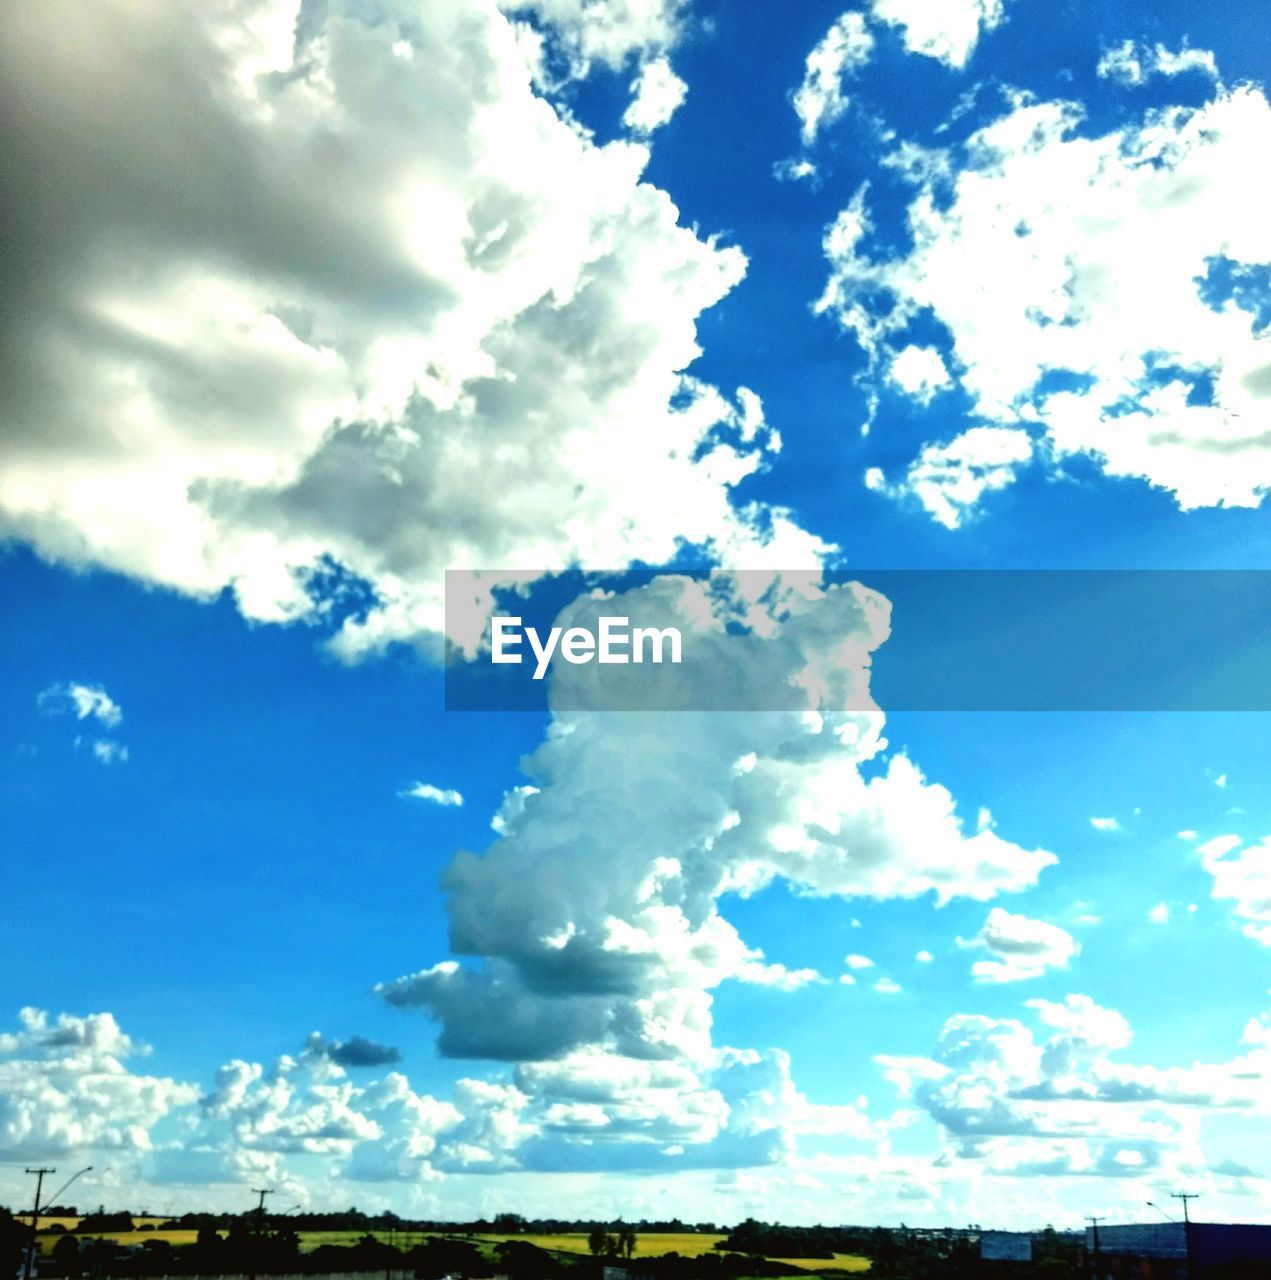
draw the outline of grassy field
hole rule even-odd
[[[404,1230],[394,1232],[370,1231],[377,1238],[405,1250],[439,1233],[469,1240],[487,1256],[492,1256],[497,1245],[506,1240],[520,1240],[557,1254],[586,1256],[590,1254],[587,1233],[533,1234],[464,1236],[459,1233],[443,1233]],[[677,1253],[684,1257],[695,1257],[715,1252],[715,1245],[727,1237],[717,1234],[689,1233],[639,1233],[636,1238],[635,1258],[648,1258]],[[772,1260],[807,1271],[811,1275],[833,1276],[867,1271],[871,1265],[867,1258],[839,1253],[833,1259],[777,1258]],[[163,1240],[175,1246],[193,1245],[197,1234],[194,1230],[154,1229],[99,1233],[101,1238],[131,1245],[141,1244],[148,1240]],[[325,1244],[351,1246],[365,1235],[367,1231],[303,1231],[299,1233],[301,1250],[307,1252]],[[38,1242],[41,1253],[49,1253],[61,1234],[47,1234],[54,1222],[69,1230],[78,1219],[41,1218],[39,1228],[43,1234]],[[164,1220],[138,1218],[135,1222],[155,1224]],[[276,1230],[285,1223],[276,1217],[269,1225]]]

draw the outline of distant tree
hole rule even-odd
[[[547,1251],[525,1240],[508,1240],[499,1243],[495,1249],[500,1271],[515,1280],[546,1280],[560,1272],[561,1267]]]
[[[80,1241],[75,1235],[67,1233],[61,1236],[54,1245],[51,1254],[62,1274],[69,1276],[76,1276],[80,1275],[81,1259]]]
[[[525,1227],[525,1220],[521,1214],[507,1212],[496,1215],[493,1221],[494,1232],[501,1234],[514,1234],[523,1232]]]
[[[298,1236],[293,1230],[286,1229],[269,1233],[260,1240],[258,1247],[258,1269],[263,1272],[273,1274],[286,1274],[298,1271],[300,1250]]]
[[[636,1246],[637,1234],[634,1226],[619,1222],[616,1236],[617,1242],[617,1253],[629,1259],[633,1256]]]
[[[198,1226],[195,1245],[198,1249],[211,1251],[218,1250],[223,1244],[222,1238],[217,1228],[209,1224]]]
[[[81,1253],[81,1264],[83,1269],[93,1274],[104,1274],[112,1270],[123,1255],[123,1248],[114,1241],[96,1238],[83,1241]]]
[[[175,1255],[171,1243],[162,1239],[148,1239],[143,1244],[138,1263],[138,1270],[142,1276],[166,1276],[171,1274],[175,1268]]]
[[[588,1233],[588,1246],[591,1253],[595,1256],[601,1256],[609,1252],[609,1237],[605,1227],[601,1225],[594,1225]]]
[[[74,1229],[78,1234],[114,1233],[132,1231],[134,1227],[132,1216],[125,1212],[117,1212],[107,1213],[103,1208],[98,1211],[80,1218]]]
[[[407,1255],[407,1261],[414,1269],[415,1275],[421,1280],[437,1280],[444,1276],[483,1277],[492,1274],[492,1269],[479,1250],[471,1242],[445,1237],[433,1237],[424,1244],[411,1249]]]

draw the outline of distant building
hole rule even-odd
[[[1234,1267],[1242,1263],[1271,1264],[1271,1226],[1247,1224],[1226,1224],[1162,1222],[1132,1225],[1101,1225],[1086,1230],[1086,1250],[1094,1280],[1195,1280],[1217,1269]]]

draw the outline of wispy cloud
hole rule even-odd
[[[445,807],[461,807],[465,800],[458,790],[441,788],[429,783],[416,782],[409,787],[397,793],[399,797],[417,799]]]
[[[37,696],[37,705],[42,712],[53,715],[72,714],[79,720],[96,720],[106,728],[115,728],[123,721],[122,709],[102,686],[74,681],[50,684]]]

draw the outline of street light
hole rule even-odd
[[[28,1169],[27,1173],[37,1175],[36,1193],[32,1212],[31,1233],[24,1260],[23,1280],[30,1280],[39,1219],[44,1210],[50,1206],[82,1175],[92,1170],[93,1166],[86,1166],[64,1182],[60,1188],[49,1196],[41,1207],[41,1195],[44,1176],[56,1172],[54,1167],[43,1167],[36,1169]]]

